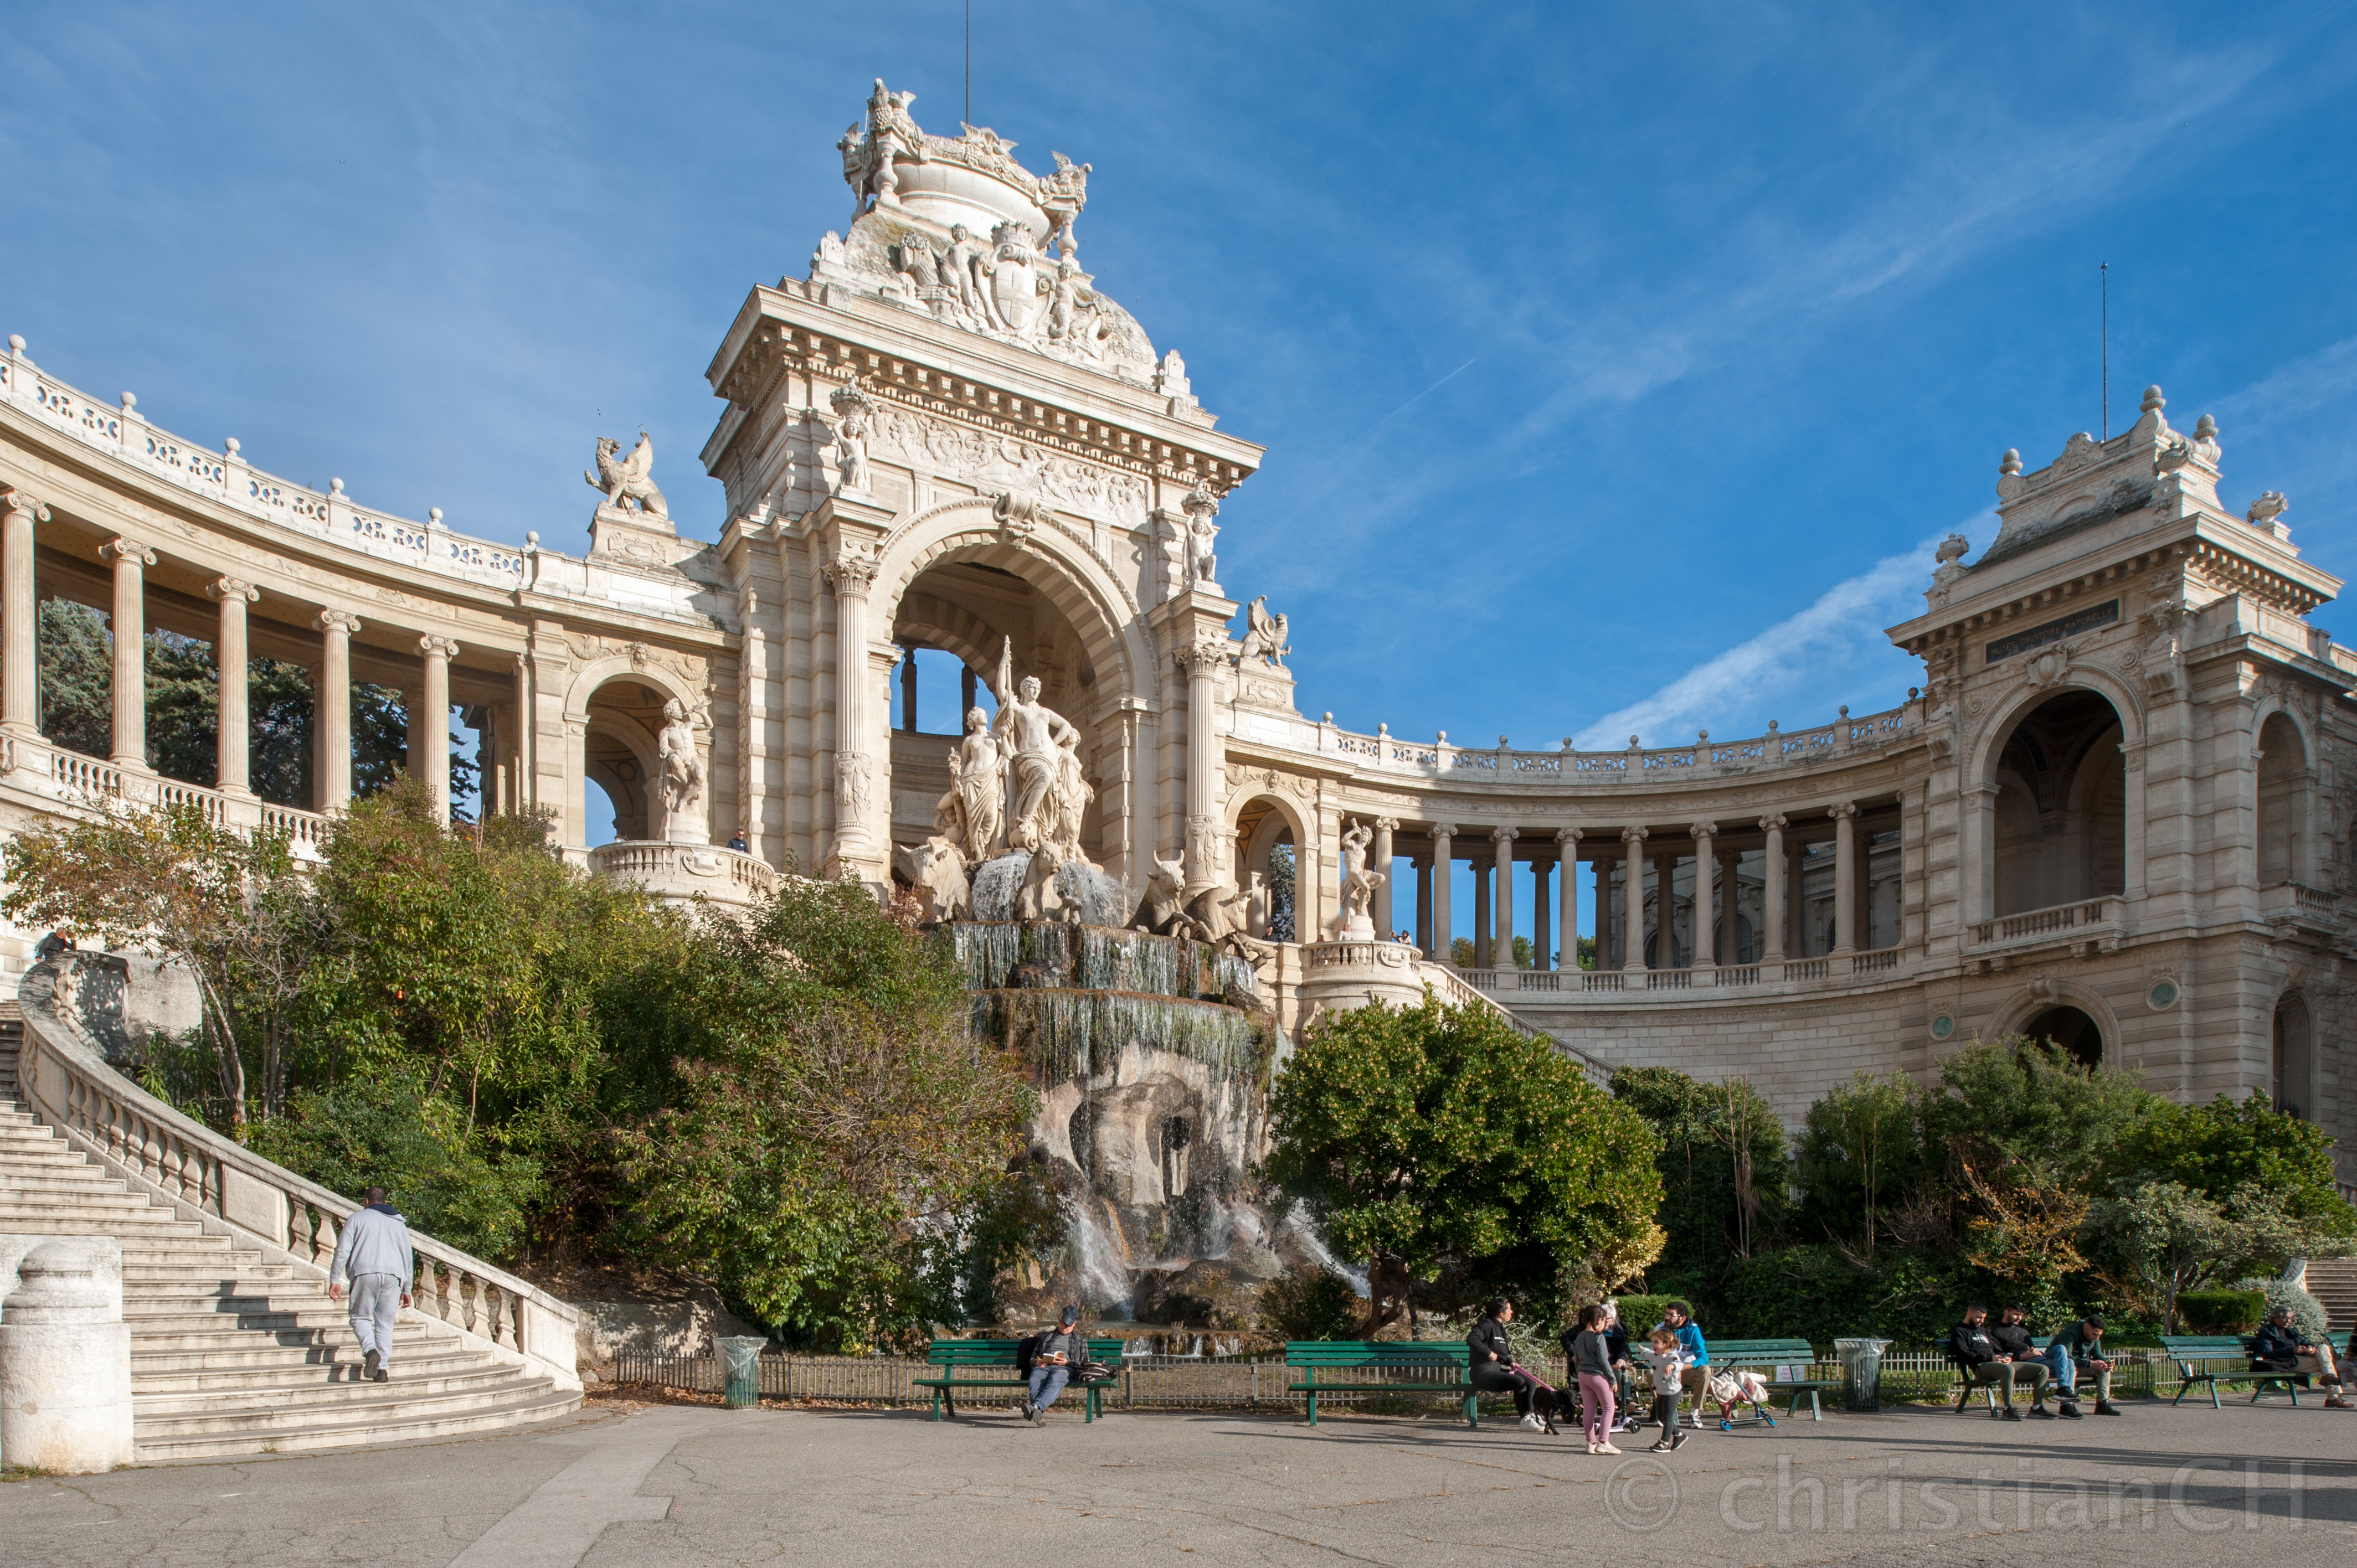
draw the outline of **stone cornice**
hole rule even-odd
[[[942,329],[889,306],[837,295],[830,305],[801,297],[802,285],[755,289],[706,373],[716,393],[739,407],[761,401],[784,371],[838,384],[857,373],[869,393],[916,410],[1139,475],[1179,485],[1205,481],[1219,494],[1232,489],[1257,468],[1265,448],[1168,415],[1154,393],[1103,373],[1052,362],[1044,368],[1016,350],[963,333],[948,342]],[[742,421],[724,418],[703,454],[710,467],[742,428]]]

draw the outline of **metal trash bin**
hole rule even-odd
[[[1875,1412],[1879,1410],[1878,1380],[1882,1353],[1892,1341],[1881,1338],[1846,1337],[1835,1339],[1835,1356],[1842,1367],[1846,1407],[1855,1412]]]
[[[729,1409],[755,1408],[759,1402],[759,1356],[769,1342],[764,1337],[716,1337],[715,1343],[720,1357],[723,1378],[724,1406]]]

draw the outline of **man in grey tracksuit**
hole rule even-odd
[[[330,1269],[329,1294],[332,1300],[340,1294],[343,1282],[349,1277],[350,1291],[350,1323],[364,1352],[363,1375],[378,1382],[387,1381],[397,1310],[410,1305],[409,1286],[414,1276],[414,1252],[405,1221],[388,1201],[385,1188],[371,1186],[364,1196],[367,1206],[349,1219],[340,1234]]]

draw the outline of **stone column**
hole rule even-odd
[[[914,659],[915,647],[904,644],[900,650],[899,680],[904,731],[913,734],[918,732],[917,713],[918,675]],[[963,718],[961,714],[959,732],[963,734]]]
[[[1627,846],[1625,853],[1626,873],[1623,879],[1623,967],[1628,972],[1641,972],[1648,967],[1644,954],[1642,909],[1643,902],[1643,847],[1649,830],[1640,826],[1626,827],[1620,836]]]
[[[823,571],[834,597],[834,741],[835,745],[834,839],[829,862],[834,874],[872,883],[888,876],[872,831],[870,804],[877,769],[866,749],[867,729],[865,703],[867,638],[866,624],[868,594],[877,567],[873,553],[845,552],[827,563]]]
[[[1712,845],[1717,830],[1715,822],[1705,822],[1693,824],[1689,830],[1695,845],[1691,924],[1691,966],[1698,971],[1714,970],[1717,963],[1713,949],[1716,934],[1713,898],[1713,879],[1717,865]]]
[[[36,737],[39,735],[38,683],[38,602],[35,555],[35,523],[48,519],[48,509],[29,495],[13,488],[0,489],[0,731],[13,736]]]
[[[1452,839],[1457,831],[1455,824],[1436,823],[1431,831],[1434,846],[1431,874],[1431,952],[1437,962],[1453,963],[1452,930],[1450,904],[1453,861]]]
[[[1495,921],[1493,936],[1493,967],[1502,969],[1514,968],[1513,951],[1514,915],[1512,867],[1513,862],[1513,844],[1518,836],[1517,829],[1500,825],[1491,834],[1495,845]]]
[[[1491,922],[1491,908],[1489,878],[1490,866],[1478,858],[1469,858],[1472,875],[1473,924],[1473,968],[1483,969],[1495,967]]]
[[[1384,879],[1373,890],[1372,914],[1378,940],[1392,941],[1395,933],[1393,922],[1394,902],[1393,894],[1394,873],[1394,834],[1398,825],[1397,819],[1380,817],[1375,819],[1370,868],[1380,873]]]
[[[1787,844],[1788,865],[1786,914],[1788,925],[1787,943],[1789,955],[1795,960],[1808,958],[1808,913],[1805,897],[1805,863],[1808,845],[1796,835]]]
[[[1222,831],[1221,746],[1216,720],[1218,675],[1227,665],[1228,649],[1224,639],[1204,636],[1181,650],[1178,658],[1188,675],[1187,765],[1188,768],[1188,873],[1189,889],[1215,886],[1220,880],[1217,843]],[[1321,932],[1303,935],[1303,940],[1323,940]]]
[[[1555,840],[1560,848],[1561,878],[1559,887],[1559,913],[1557,942],[1562,955],[1558,968],[1566,972],[1577,969],[1577,876],[1579,861],[1577,847],[1583,832],[1577,828],[1564,828],[1555,832]]]
[[[966,714],[977,705],[978,680],[975,672],[971,666],[961,666],[961,705],[957,717],[958,733],[963,734]]]
[[[205,592],[220,604],[216,655],[218,692],[216,789],[225,794],[250,795],[250,751],[251,731],[248,703],[249,664],[246,607],[259,598],[258,590],[243,581],[224,575],[209,584]]]
[[[145,770],[147,766],[145,733],[144,646],[144,567],[156,563],[156,552],[136,541],[118,536],[101,547],[100,554],[114,565],[111,628],[113,637],[113,760],[117,767]]]
[[[99,1235],[31,1236],[0,1239],[0,1442],[10,1464],[61,1474],[103,1473],[129,1465],[135,1457],[130,1330],[124,1317],[120,1242]]]
[[[1611,861],[1607,854],[1598,851],[1593,857],[1593,901],[1597,969],[1600,972],[1613,967],[1611,938]]]
[[[1761,923],[1763,946],[1762,962],[1781,963],[1785,958],[1786,856],[1782,834],[1789,820],[1781,814],[1760,818],[1760,825],[1766,836],[1763,862],[1763,903]]]
[[[1432,934],[1432,891],[1433,882],[1431,860],[1428,854],[1415,860],[1414,864],[1417,883],[1415,944],[1418,950],[1428,957],[1435,956]]]
[[[1535,854],[1531,863],[1534,874],[1533,944],[1533,971],[1546,971],[1552,967],[1551,911],[1548,896],[1550,876],[1554,868],[1554,863]]]
[[[458,644],[451,639],[430,635],[419,639],[425,666],[418,714],[413,717],[412,732],[422,745],[422,757],[413,757],[411,772],[425,781],[438,820],[447,823],[450,814],[449,784],[449,660],[458,650]]]
[[[1672,853],[1655,855],[1655,895],[1658,943],[1656,956],[1662,961],[1656,967],[1669,970],[1683,967],[1676,962],[1674,874],[1679,856]]]
[[[1744,961],[1739,944],[1739,852],[1721,852],[1719,858],[1720,871],[1719,895],[1717,904],[1719,921],[1719,932],[1717,948],[1721,964],[1737,966]]]
[[[1833,951],[1844,956],[1857,951],[1857,900],[1855,824],[1858,811],[1854,802],[1842,802],[1828,811],[1836,824],[1835,895],[1835,938]]]

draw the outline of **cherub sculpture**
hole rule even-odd
[[[608,505],[622,510],[626,500],[635,503],[637,510],[650,517],[668,519],[667,507],[661,491],[649,478],[652,457],[651,440],[642,429],[637,444],[628,457],[617,458],[620,444],[613,438],[598,437],[595,471],[585,470],[585,481],[592,488],[605,492]]]

